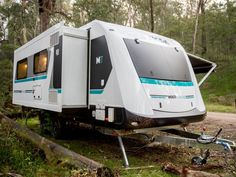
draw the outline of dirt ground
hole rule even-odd
[[[220,137],[235,141],[236,143],[236,114],[228,113],[209,112],[208,111],[207,116],[204,121],[196,123],[190,124],[187,128],[193,131],[201,132],[204,127],[206,130],[205,132],[206,134],[215,135],[221,127],[223,130],[219,137]]]
[[[138,141],[126,138],[123,139],[124,143],[131,166],[131,167],[150,166],[154,166],[156,169],[147,169],[126,171],[123,167],[123,160],[119,145],[116,137],[108,136],[89,129],[79,129],[69,135],[68,139],[62,140],[52,140],[78,153],[104,164],[112,169],[120,175],[125,177],[138,176],[173,176],[173,173],[166,173],[161,170],[161,167],[170,162],[178,168],[187,167],[191,167],[191,161],[192,157],[200,155],[200,148],[191,148],[173,145],[158,145],[154,147],[150,147]],[[200,133],[204,127],[206,129],[205,133],[209,135],[215,135],[221,127],[223,130],[219,137],[235,141],[236,143],[236,114],[209,112],[204,121],[190,124],[187,128],[190,132]],[[206,165],[221,166],[213,169],[203,170],[215,174],[220,174],[223,176],[236,176],[236,163],[234,166],[228,159],[226,165],[224,153],[210,150],[211,155]],[[39,123],[33,119],[28,123],[39,131]],[[230,165],[227,163],[230,162]]]

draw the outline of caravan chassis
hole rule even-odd
[[[123,145],[122,137],[126,137],[135,139],[140,140],[147,143],[148,144],[144,147],[148,147],[149,144],[153,146],[163,144],[175,145],[179,145],[189,147],[194,147],[204,149],[208,148],[209,149],[219,150],[223,150],[227,152],[228,153],[233,154],[233,150],[235,150],[236,148],[236,143],[233,141],[226,139],[217,138],[220,133],[222,129],[218,132],[216,136],[210,136],[203,134],[205,133],[198,134],[192,133],[187,131],[186,127],[183,127],[184,130],[177,129],[174,127],[169,126],[165,127],[147,128],[142,129],[124,130],[117,130],[108,128],[100,127],[96,126],[95,129],[100,132],[104,134],[117,137],[122,154],[124,162],[124,167],[127,168],[130,166],[124,144]],[[155,133],[153,132],[166,132],[172,134],[172,135],[154,135]],[[140,136],[135,136],[137,135],[142,135],[140,139]],[[178,135],[176,136],[172,136],[174,135]]]
[[[163,144],[175,145],[189,147],[194,147],[202,149],[208,149],[224,151],[233,155],[233,151],[236,150],[236,143],[230,140],[218,138],[219,133],[220,135],[221,129],[216,136],[209,136],[204,134],[204,131],[200,134],[192,133],[187,131],[186,125],[180,129],[175,126],[167,126],[150,128],[136,129],[118,129],[112,128],[91,124],[83,123],[79,121],[75,121],[75,119],[72,119],[74,124],[75,123],[86,125],[85,127],[91,127],[97,131],[105,135],[117,137],[122,154],[124,162],[124,167],[127,168],[130,166],[124,144],[122,138],[129,138],[138,140],[147,144],[143,147],[148,147]],[[60,137],[64,132],[58,136]],[[52,136],[56,137],[55,134]]]
[[[236,143],[230,140],[217,138],[220,133],[221,133],[222,129],[214,136],[208,136],[203,133],[199,134],[188,132],[186,126],[189,124],[182,125],[183,130],[177,128],[177,126],[166,126],[150,128],[132,129],[117,129],[113,127],[105,127],[102,125],[94,124],[92,117],[91,116],[90,122],[84,121],[83,122],[83,117],[77,118],[69,116],[69,118],[63,117],[61,113],[56,113],[54,111],[54,116],[50,114],[50,119],[53,123],[60,121],[69,121],[65,125],[67,126],[71,124],[74,125],[76,124],[78,128],[82,124],[88,125],[99,132],[106,135],[113,136],[117,137],[122,154],[124,161],[124,167],[127,168],[129,167],[129,163],[128,158],[122,138],[130,138],[140,140],[145,143],[149,144],[158,145],[162,144],[179,145],[189,147],[193,147],[205,149],[207,148],[217,150],[223,150],[229,153],[233,153],[232,149],[236,149]],[[60,128],[59,132],[54,133],[51,129],[50,133],[56,138],[62,138],[64,134],[63,126],[60,125],[59,128]],[[87,118],[87,114],[89,110],[86,108],[83,110],[85,118],[84,120],[88,120]],[[52,124],[53,130],[57,130],[56,125]],[[38,117],[43,118],[44,114]],[[74,115],[73,112],[69,115]],[[56,114],[59,115],[55,117]],[[42,119],[40,121],[42,124]],[[168,135],[165,134],[168,133]]]

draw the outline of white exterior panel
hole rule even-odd
[[[87,40],[85,39],[81,39],[77,37],[73,37],[65,35],[63,37],[63,56],[62,67],[63,65],[62,74],[63,72],[62,85],[63,89],[62,90],[63,96],[63,100],[62,104],[66,106],[70,105],[79,106],[86,106],[87,81]]]

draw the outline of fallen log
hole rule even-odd
[[[198,171],[189,169],[186,167],[185,166],[182,170],[181,176],[184,177],[222,177],[219,175],[210,173],[202,171]]]
[[[191,166],[190,169],[193,170],[207,170],[212,169],[210,170],[215,169],[220,169],[221,167],[221,169],[225,167],[221,165],[208,164],[210,165],[195,166]]]
[[[20,125],[11,119],[0,113],[0,123],[9,127],[20,137],[28,140],[38,147],[42,150],[43,150],[46,156],[47,160],[51,161],[62,162],[66,162],[75,166],[76,167],[86,169],[89,171],[97,174],[97,176],[114,176],[112,171],[108,168],[104,166],[104,165],[72,151],[47,139],[32,131],[27,128]]]
[[[178,167],[172,164],[172,163],[169,163],[165,164],[162,168],[162,170],[168,172],[178,175],[182,177],[220,177],[219,175],[206,172],[197,170],[193,170],[190,166],[189,168],[187,167]],[[205,169],[210,169],[210,167],[208,168]],[[214,166],[210,166],[212,167]],[[215,169],[215,166],[214,167]]]
[[[164,171],[169,172],[177,175],[181,175],[182,172],[180,168],[178,168],[171,163],[168,163],[166,164],[162,167],[163,172]]]
[[[7,173],[8,176],[15,177],[22,177],[24,176],[14,173]]]

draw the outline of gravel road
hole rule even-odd
[[[204,121],[196,123],[191,124],[187,127],[192,131],[202,131],[203,128],[206,128],[206,134],[214,135],[220,128],[223,128],[223,130],[221,134],[221,137],[236,141],[236,114],[228,113],[210,112],[209,113],[208,111],[207,116]]]

